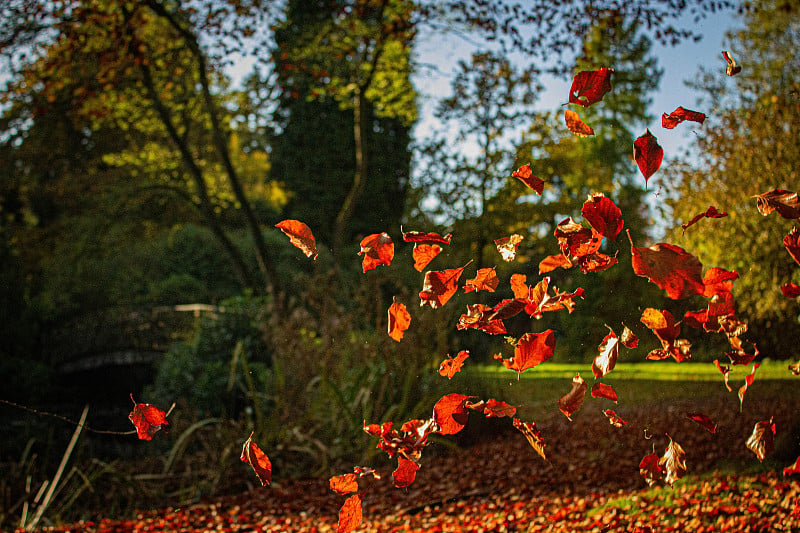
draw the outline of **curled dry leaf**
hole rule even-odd
[[[329,480],[330,489],[339,494],[344,495],[357,492],[359,488],[357,480],[357,475],[354,473],[332,476]]]
[[[601,343],[598,347],[599,353],[593,361],[592,370],[596,379],[604,376],[614,369],[618,357],[619,347],[619,339],[611,328],[606,325],[610,333],[606,335]]]
[[[755,196],[758,210],[762,215],[766,216],[775,211],[784,218],[790,220],[800,219],[800,198],[797,192],[793,192],[781,189],[774,189],[769,191]]]
[[[676,481],[684,476],[686,472],[685,455],[684,449],[667,434],[670,442],[665,450],[664,454],[659,460],[659,465],[663,470],[665,474],[664,481],[671,486]]]
[[[794,226],[791,231],[784,237],[783,243],[791,257],[800,265],[800,231]]]
[[[498,354],[494,355],[494,358],[500,361],[505,367],[518,373],[518,380],[521,373],[542,363],[551,358],[554,352],[555,342],[555,331],[549,329],[541,333],[527,333],[520,338],[515,347],[515,356],[509,359],[504,359]]]
[[[546,444],[534,422],[528,423],[516,418],[514,418],[512,423],[515,428],[521,431],[535,451],[545,460],[547,460],[544,448],[545,448]]]
[[[508,237],[497,239],[494,242],[499,253],[504,261],[509,262],[515,259],[517,250],[519,243],[525,238],[518,234],[513,234]]]
[[[437,233],[431,232],[426,233],[417,231],[410,231],[408,232],[402,232],[403,241],[417,244],[436,245],[449,245],[452,238],[451,232],[444,236]]]
[[[612,386],[605,384],[601,382],[596,382],[592,385],[590,393],[592,397],[599,398],[604,398],[613,401],[614,403],[618,403],[618,398],[617,394],[615,390]]]
[[[622,229],[624,224],[621,211],[617,205],[610,199],[601,193],[595,193],[589,195],[582,208],[581,214],[591,225],[594,230],[611,241],[615,241]]]
[[[439,271],[432,271],[426,272],[422,290],[419,294],[421,307],[427,305],[434,309],[441,308],[456,292],[458,287],[457,282],[466,267],[471,261],[464,267]]]
[[[541,196],[543,192],[544,181],[534,175],[529,165],[527,163],[512,173],[512,177],[519,179],[523,183],[534,191],[537,195]]]
[[[558,404],[560,411],[571,421],[572,414],[579,409],[583,402],[588,388],[588,384],[580,376],[578,372],[572,380],[572,387],[570,391],[559,399]]]
[[[634,273],[640,276],[645,277],[666,291],[668,297],[672,299],[680,299],[696,294],[702,294],[706,291],[703,279],[702,265],[696,257],[677,246],[665,243],[656,244],[648,248],[634,246],[629,231],[628,236],[631,243],[632,263]]]
[[[610,424],[615,427],[620,428],[627,424],[616,412],[610,409],[605,409],[607,410],[603,410],[604,415],[606,416]]]
[[[438,369],[438,373],[442,376],[451,379],[455,374],[460,371],[464,362],[469,356],[469,352],[466,350],[462,350],[457,354],[456,358],[451,358],[449,354],[447,356],[445,360],[443,360]]]
[[[612,87],[610,81],[610,77],[614,70],[610,68],[602,68],[598,70],[581,71],[574,77],[571,86],[569,96],[569,102],[587,107],[597,102],[601,101],[605,94],[611,91]]]
[[[714,363],[719,370],[722,374],[724,379],[724,383],[728,391],[732,392],[729,382],[730,366],[726,365],[721,365],[718,360],[714,359]]]
[[[137,433],[137,437],[141,440],[151,440],[156,433],[164,426],[168,425],[165,412],[150,404],[140,403],[135,402],[132,393],[130,397],[134,405],[132,410],[128,417],[132,424],[136,427]]]
[[[664,155],[663,149],[658,143],[656,137],[651,134],[648,128],[645,133],[634,141],[634,150],[633,157],[645,180],[646,187],[648,179],[660,168]]]
[[[394,255],[394,245],[390,236],[386,232],[378,234],[373,234],[366,237],[361,241],[360,245],[361,249],[358,255],[364,255],[362,262],[362,271],[366,272],[373,269],[381,265],[390,265]]]
[[[750,354],[747,352],[743,345],[743,341],[737,336],[729,336],[728,339],[732,350],[726,353],[733,365],[745,365],[749,364],[758,356],[759,352],[755,343],[752,343],[754,353]]]
[[[499,280],[494,267],[482,268],[477,271],[475,278],[469,279],[465,282],[464,292],[481,291],[494,292],[499,284]]]
[[[800,375],[800,361],[798,361],[788,366],[788,370],[795,376]]]
[[[793,282],[788,282],[788,283],[780,287],[783,295],[788,298],[796,298],[800,296],[800,285]]]
[[[304,223],[297,220],[288,219],[280,222],[275,226],[289,237],[291,243],[302,251],[308,257],[316,260],[318,254],[314,237],[309,227]]]
[[[568,129],[575,135],[581,137],[594,136],[594,130],[583,121],[577,113],[571,110],[567,109],[564,114],[565,123]]]
[[[414,260],[414,268],[421,273],[427,266],[436,256],[440,254],[443,249],[442,247],[436,244],[415,244],[412,252],[412,256]]]
[[[620,336],[620,341],[625,347],[629,349],[633,349],[638,346],[639,338],[634,334],[632,330],[623,324],[624,328],[622,333]]]
[[[357,494],[352,494],[344,503],[340,510],[337,528],[337,533],[350,533],[360,526],[362,519],[362,505],[360,496]]]
[[[697,423],[707,430],[711,433],[716,433],[717,424],[712,421],[709,417],[701,413],[692,413],[686,415],[686,418],[693,421]]]
[[[240,459],[252,467],[262,486],[268,486],[271,482],[271,462],[267,456],[252,440],[252,432],[243,445]]]
[[[418,464],[401,456],[398,459],[398,467],[392,474],[395,487],[400,488],[408,487],[415,479],[416,474],[419,468]]]
[[[726,69],[726,74],[729,76],[733,76],[737,74],[741,71],[741,66],[737,64],[737,63],[732,55],[729,51],[722,51],[722,57],[726,60],[727,64]]]
[[[706,115],[696,111],[688,110],[680,106],[671,113],[662,113],[662,127],[666,129],[674,129],[679,124],[685,121],[693,121],[701,124],[706,120]]]
[[[489,320],[485,319],[485,313],[491,311],[491,308],[483,304],[475,304],[471,305],[467,305],[467,313],[461,315],[456,328],[460,330],[467,329],[479,329],[490,334],[503,334],[507,332],[502,320],[497,319]]]
[[[453,393],[442,397],[434,406],[433,415],[433,419],[439,427],[439,433],[443,435],[451,435],[460,432],[465,426],[468,418],[469,412],[466,406],[469,396]]]
[[[641,475],[649,487],[655,485],[661,478],[663,474],[658,454],[655,451],[655,444],[653,444],[653,449],[652,453],[646,455],[641,461],[639,467]]]
[[[772,418],[770,420],[757,422],[754,427],[753,431],[746,441],[746,447],[756,455],[760,462],[763,462],[764,458],[774,450],[774,440],[776,432],[775,425]]]
[[[749,386],[753,384],[755,378],[755,374],[757,369],[760,365],[754,362],[751,373],[746,376],[744,385],[740,388],[738,392],[738,396],[740,401],[740,412],[742,412],[743,402],[744,396]]]
[[[366,467],[354,466],[354,473],[360,477],[365,477],[363,476],[371,475],[375,479],[381,479],[381,476],[379,472],[370,467]]]
[[[404,335],[404,332],[409,328],[411,320],[411,316],[404,304],[397,302],[393,302],[388,309],[388,333],[391,338],[398,342],[400,342]]]
[[[729,216],[727,212],[719,212],[715,206],[709,206],[706,211],[698,214],[692,218],[689,222],[681,224],[681,227],[684,232],[691,226],[695,224],[704,218],[721,218]]]

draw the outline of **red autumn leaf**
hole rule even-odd
[[[754,353],[750,354],[746,351],[740,338],[736,336],[729,336],[728,340],[732,350],[726,353],[731,361],[733,365],[745,365],[749,364],[758,356],[759,352],[757,346],[752,342]]]
[[[755,196],[757,203],[757,207],[760,213],[765,216],[775,211],[784,218],[790,220],[800,219],[800,199],[798,193],[780,189],[774,189],[765,193]]]
[[[390,265],[394,255],[394,245],[390,236],[386,232],[379,234],[373,234],[366,237],[360,243],[361,250],[358,255],[364,255],[362,262],[362,271],[366,272],[375,268],[380,265]]]
[[[517,408],[504,402],[493,399],[489,399],[482,405],[483,414],[487,417],[513,417],[516,413]]]
[[[539,263],[539,273],[541,274],[549,272],[558,268],[570,268],[575,265],[571,262],[569,258],[562,254],[558,254],[556,255],[548,256]]]
[[[500,282],[496,274],[495,268],[491,267],[489,268],[482,268],[477,271],[475,278],[469,279],[467,280],[464,288],[465,292],[480,291],[494,292]]]
[[[128,417],[137,430],[137,437],[141,440],[151,440],[154,435],[164,426],[168,425],[165,412],[150,404],[141,403],[137,403],[131,394],[130,396],[134,406],[132,411]]]
[[[663,344],[670,344],[675,341],[680,333],[680,322],[675,320],[672,314],[667,310],[661,310],[650,308],[646,308],[643,312],[640,320],[644,325],[652,330]]]
[[[271,484],[271,462],[267,456],[252,440],[252,432],[243,445],[240,459],[251,466],[262,485],[265,486]]]
[[[632,330],[623,324],[624,328],[622,333],[620,337],[620,340],[625,347],[629,349],[633,349],[637,347],[639,341],[638,337],[634,334]]]
[[[660,480],[663,474],[658,454],[655,453],[655,444],[653,444],[653,451],[651,454],[647,454],[642,460],[639,465],[640,473],[648,486],[652,486],[656,484],[658,480]]]
[[[618,357],[619,347],[619,340],[614,332],[610,327],[606,326],[609,330],[609,334],[606,335],[601,343],[598,347],[599,353],[595,358],[593,362],[592,369],[595,378],[600,378],[604,376],[614,369]]]
[[[609,68],[602,68],[597,70],[579,72],[574,78],[570,89],[569,102],[587,107],[597,102],[601,101],[605,94],[609,92],[612,88],[610,81],[610,77],[614,70]]]
[[[676,481],[684,476],[686,472],[685,453],[681,446],[677,443],[667,434],[670,441],[663,456],[659,460],[659,465],[665,473],[664,481],[671,486]]]
[[[684,232],[689,227],[695,224],[704,218],[721,218],[729,216],[727,212],[721,212],[717,210],[715,206],[709,206],[706,211],[698,214],[692,218],[689,222],[681,224],[681,227]]]
[[[340,510],[337,528],[337,533],[350,533],[360,526],[362,519],[362,510],[361,499],[358,494],[354,494],[346,500]]]
[[[574,299],[578,297],[583,298],[584,292],[582,287],[571,293],[559,292],[554,286],[552,295],[548,294],[550,280],[549,276],[544,278],[532,288],[526,285],[527,276],[523,274],[513,274],[511,278],[510,283],[515,299],[509,302],[506,307],[510,306],[514,312],[519,312],[519,306],[524,304],[524,311],[534,318],[541,318],[543,312],[554,311],[565,309],[570,313],[574,310],[575,303]],[[511,317],[503,313],[503,319]]]
[[[410,231],[408,232],[403,232],[402,235],[404,242],[409,242],[417,244],[436,245],[449,245],[453,235],[449,233],[447,235],[443,236],[437,233],[431,232],[426,233],[417,231]]]
[[[706,115],[702,113],[686,109],[680,106],[670,113],[671,114],[663,113],[662,118],[662,127],[666,129],[674,129],[679,124],[684,121],[694,121],[702,125],[706,118]]]
[[[419,272],[423,271],[428,264],[442,251],[442,247],[435,244],[416,244],[413,249],[412,256],[415,262],[413,267]]]
[[[794,282],[790,282],[780,287],[783,295],[788,298],[797,298],[800,294],[800,285],[795,284]]]
[[[800,232],[797,228],[793,228],[784,238],[783,243],[791,257],[800,265]]]
[[[737,74],[741,71],[741,66],[737,64],[737,63],[732,55],[729,51],[722,51],[722,57],[727,61],[726,74],[729,76],[733,76]]]
[[[787,477],[794,474],[800,474],[800,457],[799,455],[794,464],[787,467],[783,469],[783,475]]]
[[[631,243],[632,263],[634,273],[640,276],[645,277],[666,291],[668,297],[672,299],[680,299],[696,294],[703,294],[705,290],[702,275],[702,265],[698,259],[681,248],[677,246],[665,243],[656,244],[648,248],[634,246],[628,231],[629,239]]]
[[[467,313],[461,315],[456,328],[460,330],[467,329],[479,329],[490,334],[503,334],[507,332],[502,320],[497,319],[489,320],[485,319],[485,312],[492,309],[483,304],[475,304],[471,305],[467,305]]]
[[[460,268],[426,272],[422,290],[419,294],[421,307],[427,305],[434,309],[441,308],[456,292],[458,287],[457,283],[463,271],[472,261]]]
[[[570,391],[559,399],[558,404],[560,411],[571,421],[572,414],[579,409],[583,402],[588,388],[588,384],[580,376],[578,372],[572,380],[572,387]]]
[[[516,256],[516,252],[519,244],[524,238],[523,236],[517,234],[513,234],[510,236],[497,239],[494,242],[499,253],[504,261],[509,262],[514,260]]]
[[[693,421],[697,423],[707,430],[711,433],[715,433],[717,428],[717,424],[712,421],[709,417],[703,414],[699,413],[686,414],[686,418]]]
[[[775,425],[772,418],[768,421],[761,421],[756,423],[752,433],[746,441],[746,447],[752,451],[756,455],[760,462],[763,462],[764,458],[774,450],[774,440],[776,432]]]
[[[593,229],[611,241],[615,241],[622,229],[624,224],[621,211],[612,200],[606,197],[601,193],[595,193],[589,195],[582,208],[581,214],[591,225]]]
[[[731,392],[732,390],[729,383],[730,366],[725,365],[721,365],[718,360],[714,360],[714,363],[718,369],[719,369],[723,376],[725,385],[728,391]]]
[[[634,140],[634,158],[645,180],[646,187],[649,178],[659,169],[662,162],[664,153],[662,148],[658,143],[656,137],[651,134],[647,128],[646,133]]]
[[[527,333],[520,338],[516,345],[514,357],[507,359],[503,359],[501,355],[497,354],[493,358],[500,360],[505,367],[518,373],[518,380],[520,374],[527,369],[532,368],[548,360],[553,355],[555,344],[555,331],[549,329],[544,332],[536,334],[534,333]]]
[[[537,195],[541,196],[543,192],[544,181],[534,175],[529,165],[527,163],[512,173],[512,177],[518,178],[523,183],[535,191]]]
[[[599,382],[595,382],[591,388],[590,393],[592,397],[599,398],[604,398],[613,401],[614,403],[618,403],[618,398],[617,394],[615,390],[612,386]]]
[[[547,460],[544,449],[546,444],[534,422],[528,423],[514,417],[513,422],[513,426],[521,432],[525,436],[529,443],[540,456],[545,460]]]
[[[411,316],[404,304],[397,302],[393,302],[388,309],[388,333],[390,337],[396,341],[400,342],[404,335],[404,332],[409,328],[411,320]]]
[[[739,277],[737,271],[729,271],[718,267],[714,267],[707,270],[702,280],[704,287],[702,295],[707,298],[712,298],[713,296],[725,293],[730,293],[732,289],[733,283]]]
[[[292,219],[279,222],[276,226],[285,234],[290,238],[290,242],[304,253],[307,257],[316,259],[318,254],[314,237],[310,229],[305,223]]]
[[[603,410],[604,415],[608,418],[610,424],[615,427],[620,428],[627,424],[616,412],[610,409],[605,409],[607,410]]]
[[[434,420],[439,426],[439,433],[446,435],[456,434],[463,429],[467,421],[469,412],[465,404],[470,396],[454,393],[445,396],[438,400],[434,406]]]
[[[568,217],[557,224],[553,234],[558,239],[560,251],[565,254],[572,257],[581,257],[598,251],[602,243],[602,236],[598,231],[593,228],[588,228]]]
[[[450,357],[448,354],[445,360],[443,360],[439,367],[438,372],[441,376],[451,379],[458,371],[459,373],[464,362],[469,356],[469,352],[465,350],[461,350],[457,355],[455,359]]]
[[[565,112],[564,117],[565,123],[569,130],[575,135],[581,137],[594,136],[594,130],[583,121],[577,113],[568,109]]]
[[[419,468],[418,464],[399,455],[398,460],[398,467],[392,474],[395,487],[400,488],[408,487],[415,479],[416,474]]]
[[[791,364],[787,367],[790,372],[795,376],[800,375],[800,361]]]
[[[359,490],[356,473],[349,473],[351,474],[346,474],[334,476],[329,479],[330,489],[341,495],[357,492]]]
[[[746,376],[744,385],[740,388],[738,392],[738,396],[740,400],[740,412],[742,412],[743,402],[744,396],[749,386],[754,382],[756,370],[761,365],[758,363],[754,363],[752,369],[751,373]]]
[[[373,476],[374,479],[381,479],[381,476],[379,472],[370,467],[366,467],[354,466],[354,473],[359,477],[363,477],[369,475]]]

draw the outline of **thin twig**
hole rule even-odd
[[[18,404],[4,399],[0,399],[0,403],[8,405],[16,408],[21,409],[40,416],[49,416],[63,421],[89,432],[100,434],[125,435],[136,434],[138,430],[134,429],[129,431],[122,431],[100,430],[92,428],[82,423],[58,414],[39,410],[23,405]]]

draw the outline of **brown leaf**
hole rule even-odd
[[[458,371],[459,373],[464,362],[469,356],[469,352],[466,350],[462,350],[457,355],[455,359],[447,355],[446,359],[442,361],[437,372],[442,376],[451,379]]]
[[[572,414],[579,409],[583,402],[588,388],[588,384],[580,376],[578,372],[572,380],[572,387],[570,391],[559,399],[558,404],[560,411],[571,421]]]
[[[509,262],[514,260],[516,256],[516,252],[519,244],[524,238],[523,236],[517,234],[513,234],[510,236],[497,239],[494,242],[499,253],[504,261]]]
[[[681,446],[677,443],[673,441],[671,437],[667,435],[670,440],[664,454],[659,460],[659,465],[665,473],[664,481],[671,486],[676,481],[684,476],[686,472],[685,453]]]
[[[361,499],[358,494],[354,494],[345,501],[339,513],[339,516],[337,528],[337,533],[350,533],[360,526],[362,519],[362,510]]]
[[[444,236],[437,233],[431,232],[426,233],[417,231],[410,231],[408,232],[403,232],[402,235],[404,242],[409,242],[417,244],[436,245],[449,245],[452,238],[451,232]]]
[[[641,461],[639,467],[640,473],[648,486],[653,486],[660,480],[663,474],[659,457],[655,452],[655,444],[653,444],[653,451],[651,454],[647,454]]]
[[[614,369],[618,357],[619,345],[619,340],[613,330],[609,326],[605,326],[609,329],[609,334],[606,335],[601,343],[598,347],[599,353],[595,358],[593,362],[592,369],[594,375],[596,379],[604,376]]]
[[[566,109],[564,115],[565,124],[571,132],[577,136],[581,137],[594,136],[594,130],[583,121],[577,113],[571,110]]]
[[[722,51],[723,58],[727,61],[726,74],[729,76],[733,76],[737,74],[741,71],[741,66],[737,64],[737,63],[732,55],[729,51]]]
[[[495,268],[491,267],[489,268],[483,268],[478,270],[475,278],[469,279],[465,282],[464,292],[481,291],[494,292],[499,284],[499,280],[496,274]]]
[[[359,490],[356,473],[350,473],[341,475],[333,476],[329,480],[330,489],[341,495],[343,495],[357,492]]]
[[[394,245],[390,236],[386,232],[379,234],[373,234],[366,237],[361,241],[360,245],[361,249],[358,255],[364,255],[362,262],[362,271],[366,272],[373,269],[381,265],[390,265],[394,255]]]
[[[780,189],[775,189],[755,196],[757,203],[757,207],[760,213],[765,216],[775,211],[781,216],[786,219],[793,220],[800,219],[800,199],[798,193]]]
[[[758,363],[754,363],[752,369],[751,373],[746,376],[744,385],[740,388],[738,392],[738,396],[740,400],[740,413],[742,410],[744,396],[749,386],[754,382],[756,370],[761,365]]]
[[[409,328],[411,320],[411,316],[404,304],[397,302],[393,302],[388,309],[388,333],[391,338],[398,342],[400,342],[404,335],[404,332]]]
[[[658,143],[656,137],[651,134],[647,128],[646,133],[634,140],[634,158],[645,180],[646,187],[649,178],[660,168],[663,158],[664,153],[662,148]]]
[[[271,462],[267,456],[252,440],[252,432],[243,445],[242,451],[240,459],[248,464],[252,467],[262,486],[268,486],[271,482]]]
[[[620,341],[625,347],[629,349],[633,349],[638,346],[639,338],[634,334],[632,330],[623,324],[624,328],[622,333],[620,337]]]
[[[541,434],[537,428],[535,423],[528,423],[514,417],[513,422],[513,426],[521,432],[525,436],[529,443],[540,456],[545,460],[547,460],[544,449],[546,445],[546,443],[541,436]]]
[[[544,182],[533,174],[530,167],[527,163],[512,173],[512,177],[516,178],[535,191],[537,195],[541,196],[543,192]]]
[[[423,271],[428,264],[438,255],[442,252],[442,247],[435,244],[415,244],[415,245],[412,251],[412,256],[414,260],[414,268],[419,272]]]
[[[783,243],[791,257],[800,265],[800,231],[794,226],[791,231],[784,237]]]
[[[752,433],[746,441],[746,447],[756,455],[760,462],[763,462],[764,458],[774,450],[774,440],[776,432],[775,425],[772,418],[768,421],[761,421],[756,423]]]
[[[298,248],[308,257],[316,260],[318,254],[314,237],[309,227],[304,223],[297,220],[288,219],[280,222],[275,226],[289,237],[292,244]]]
[[[668,297],[672,299],[680,299],[696,294],[703,294],[705,290],[703,279],[702,265],[698,259],[681,248],[677,246],[665,243],[656,244],[648,248],[634,246],[628,232],[629,239],[631,243],[632,262],[634,273],[640,276],[645,277],[666,291]]]
[[[713,206],[709,206],[706,211],[698,214],[692,218],[689,222],[681,224],[681,229],[685,232],[687,228],[695,224],[704,218],[720,218],[727,217],[728,213],[719,211]]]
[[[613,426],[619,428],[623,427],[626,423],[622,418],[618,416],[616,412],[610,409],[605,409],[607,410],[603,410],[604,415],[608,418],[609,423]]]

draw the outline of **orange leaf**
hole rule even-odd
[[[362,271],[366,272],[375,268],[380,265],[390,265],[394,255],[394,245],[390,236],[386,232],[379,234],[373,234],[366,237],[361,241],[360,245],[361,249],[358,255],[364,255],[362,262]]]
[[[388,309],[388,333],[390,337],[398,342],[400,342],[404,335],[404,332],[409,328],[411,320],[411,316],[404,304],[397,302],[393,302]]]
[[[428,305],[433,309],[441,308],[456,292],[458,287],[457,282],[467,265],[473,261],[471,261],[463,267],[455,269],[449,269],[442,271],[432,271],[426,272],[422,290],[419,294],[420,300],[420,306]]]
[[[278,223],[276,227],[289,237],[291,243],[302,251],[309,258],[313,256],[313,260],[317,258],[317,251],[315,239],[310,229],[305,223],[295,220],[288,219]]]
[[[442,247],[436,244],[415,244],[412,253],[413,258],[415,262],[413,267],[420,272],[444,249]]]
[[[565,112],[564,117],[566,125],[571,132],[577,136],[581,137],[594,136],[594,130],[583,121],[577,113],[568,109]]]
[[[483,268],[478,270],[475,278],[467,280],[464,288],[465,292],[480,291],[494,292],[500,282],[496,274],[495,268],[491,267],[492,268]]]
[[[618,397],[616,392],[612,386],[599,382],[595,382],[592,387],[590,393],[592,397],[609,399],[615,403],[618,403]]]
[[[362,510],[361,499],[358,494],[354,494],[345,501],[339,513],[339,518],[337,528],[337,533],[348,533],[353,531],[360,526],[362,519]]]
[[[240,459],[250,465],[253,469],[263,487],[271,483],[271,462],[267,456],[256,444],[252,442],[252,433],[245,442],[243,446]]]
[[[148,441],[164,426],[168,425],[165,412],[150,404],[136,403],[131,393],[130,397],[134,404],[134,408],[128,417],[137,430],[137,435],[139,439]]]
[[[629,240],[631,240],[632,265],[635,274],[647,278],[667,292],[667,296],[673,299],[680,299],[696,294],[703,294],[705,290],[702,275],[702,265],[698,259],[681,248],[674,245],[663,243],[656,244],[648,248],[634,246],[628,231]]]
[[[515,258],[517,249],[519,244],[525,237],[514,233],[512,236],[500,238],[494,241],[498,251],[501,255],[502,259],[507,262],[513,261]]]
[[[515,348],[515,354],[513,358],[508,359],[504,359],[497,353],[494,358],[500,360],[505,367],[511,370],[517,371],[518,377],[523,371],[536,366],[548,360],[553,355],[555,344],[555,331],[549,329],[544,332],[536,334],[534,333],[527,333],[520,338]]]
[[[469,412],[465,404],[470,396],[454,393],[442,397],[434,406],[434,419],[440,428],[439,433],[446,435],[455,434],[463,429],[467,421]]]
[[[331,477],[329,481],[331,489],[341,495],[353,493],[358,491],[358,485],[356,473],[350,473],[348,474],[339,475]]]
[[[451,358],[448,354],[446,359],[442,361],[437,372],[442,376],[451,379],[458,371],[459,373],[464,362],[469,356],[469,352],[466,350],[462,350],[457,355],[455,359]]]
[[[520,431],[521,431],[535,451],[545,460],[547,460],[544,449],[546,445],[535,423],[528,423],[514,417],[513,422],[513,426]]]
[[[419,468],[418,464],[399,455],[398,460],[398,467],[392,474],[395,487],[400,488],[408,487],[415,479],[416,474]]]
[[[543,192],[544,182],[533,174],[530,167],[527,163],[512,173],[512,177],[516,178],[535,191],[537,195],[541,196]]]

